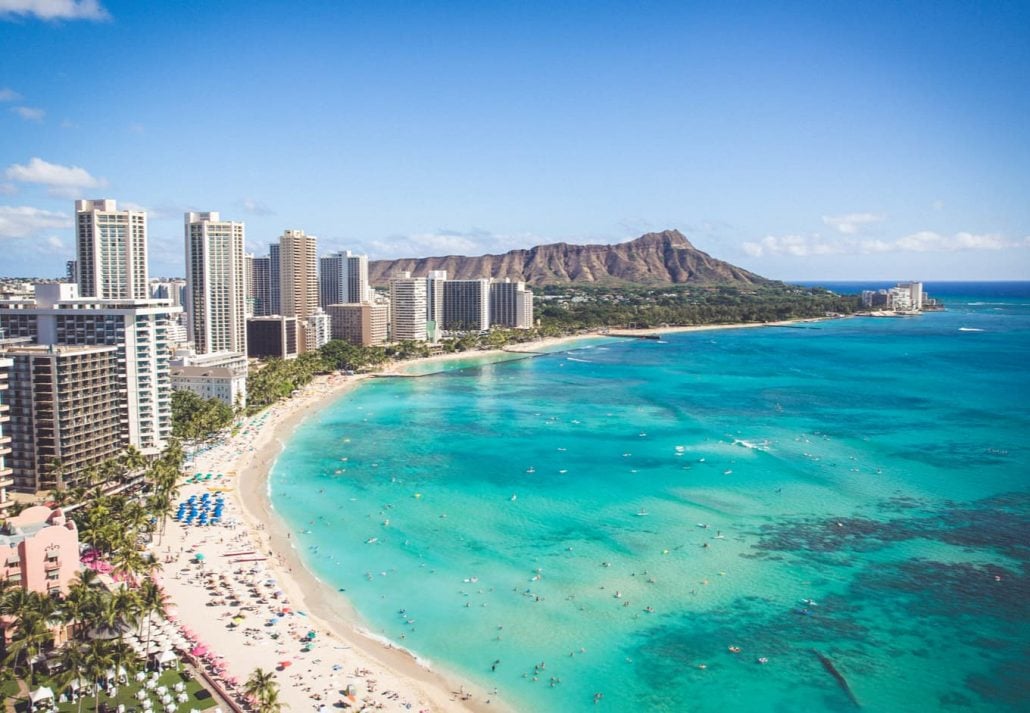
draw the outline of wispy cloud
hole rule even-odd
[[[275,215],[275,211],[270,207],[261,201],[253,198],[245,198],[238,202],[240,206],[245,213],[257,216],[262,216]]]
[[[479,228],[467,230],[441,229],[430,232],[391,235],[385,238],[366,241],[356,241],[330,240],[325,242],[367,253],[372,259],[390,259],[415,257],[455,255],[476,256],[493,253],[502,253],[515,248],[526,248],[540,244],[556,242],[533,234],[502,234]]]
[[[50,21],[63,20],[83,20],[104,21],[110,19],[110,13],[96,0],[0,0],[0,18],[9,20],[14,18],[29,17]]]
[[[18,239],[31,237],[44,230],[65,229],[72,227],[73,223],[71,217],[66,214],[44,210],[28,206],[0,206],[0,239]]]
[[[752,257],[772,256],[779,255],[797,257],[829,255],[860,255],[897,252],[951,252],[969,250],[1000,250],[1009,248],[1030,246],[1030,240],[1010,240],[998,234],[976,234],[965,232],[946,235],[931,231],[921,231],[892,240],[845,238],[825,239],[820,234],[802,235],[767,236],[757,242],[747,242],[742,245],[743,252]]]
[[[53,164],[34,156],[27,164],[13,164],[6,169],[5,177],[14,181],[45,185],[51,195],[62,197],[76,197],[85,189],[105,187],[108,182],[104,179],[95,177],[81,167]]]
[[[822,220],[824,224],[833,228],[840,233],[847,235],[851,235],[859,233],[862,229],[869,225],[882,222],[886,219],[886,215],[864,212],[860,213],[851,213],[835,216],[823,216]]]
[[[20,94],[9,88],[0,88],[0,102],[4,102],[19,101],[22,97]]]
[[[10,108],[10,111],[26,121],[41,122],[45,116],[46,112],[43,109],[25,106],[18,106]]]

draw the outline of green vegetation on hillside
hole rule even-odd
[[[543,326],[549,326],[561,332],[600,328],[637,328],[777,321],[791,319],[820,317],[829,314],[851,314],[859,309],[859,298],[855,296],[842,296],[820,288],[813,289],[775,283],[751,288],[673,286],[608,289],[597,287],[562,286],[542,288],[535,301],[535,315]]]

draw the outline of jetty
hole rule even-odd
[[[610,337],[635,339],[660,340],[662,336],[658,334],[642,333],[607,333],[602,336]]]

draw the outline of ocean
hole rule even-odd
[[[271,499],[309,568],[353,602],[372,632],[467,677],[481,696],[498,695],[521,711],[849,711],[1018,711],[1030,702],[1030,556],[1030,283],[928,284],[927,291],[947,303],[947,311],[906,318],[855,318],[796,325],[666,335],[660,340],[596,339],[553,353],[490,363],[469,359],[416,378],[374,378],[303,422],[274,467],[269,484]]]

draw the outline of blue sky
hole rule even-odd
[[[0,275],[58,275],[73,251],[73,199],[107,197],[150,211],[151,275],[183,274],[183,211],[216,210],[247,225],[248,248],[259,255],[287,227],[317,235],[324,250],[347,248],[382,257],[496,252],[548,242],[620,242],[652,230],[679,228],[699,249],[778,279],[1030,279],[1030,4],[1023,2],[465,2],[124,2],[109,0],[0,0]]]

